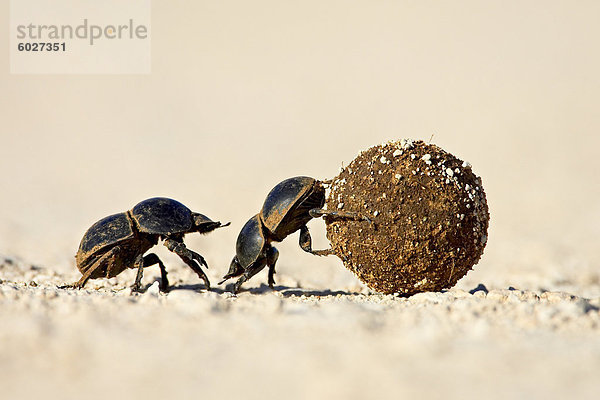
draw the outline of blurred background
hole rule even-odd
[[[473,170],[482,177],[490,208],[491,221],[488,246],[479,266],[460,283],[468,289],[481,282],[495,287],[518,286],[522,289],[564,285],[576,292],[579,283],[599,283],[597,238],[600,231],[600,162],[597,156],[600,142],[600,51],[598,47],[600,3],[596,1],[389,1],[217,2],[153,1],[152,16],[152,73],[148,75],[9,75],[8,40],[0,40],[0,133],[2,153],[0,159],[0,252],[61,271],[75,271],[73,255],[85,230],[100,217],[129,209],[141,199],[167,195],[215,219],[232,222],[232,226],[205,237],[190,234],[186,244],[208,258],[212,280],[225,273],[234,250],[235,238],[245,221],[259,211],[266,194],[279,181],[298,174],[327,179],[369,146],[406,137],[429,140],[473,165]],[[359,283],[336,258],[316,258],[299,250],[296,235],[280,245],[279,273],[292,275],[308,286],[336,288]],[[327,247],[322,220],[310,223],[317,247]],[[8,1],[0,7],[0,20],[8,21]],[[158,254],[175,263],[181,263],[162,250]]]

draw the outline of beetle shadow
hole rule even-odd
[[[279,292],[286,298],[295,296],[316,297],[351,296],[362,294],[355,291],[332,290],[328,289],[320,290],[315,290],[305,289],[298,287],[293,287],[282,285],[276,285],[272,288],[262,282],[259,287],[242,288],[240,293],[249,293],[257,295],[261,295],[274,292]],[[167,293],[178,290],[188,290],[198,292],[207,291],[206,286],[202,283],[197,284],[187,284],[171,285]],[[211,287],[209,291],[219,294],[232,293],[233,283],[225,285],[225,288],[217,287]],[[144,285],[142,293],[146,292],[154,282]],[[160,278],[154,281],[160,283]]]
[[[198,292],[213,292],[218,294],[231,293],[232,285],[227,285],[226,288],[212,287],[208,290],[205,284],[201,283],[196,284],[185,284],[171,285],[167,293],[179,290],[186,290]]]
[[[357,292],[351,292],[339,290],[333,291],[328,289],[322,290],[310,290],[297,287],[291,287],[283,285],[276,285],[272,288],[262,282],[259,287],[243,288],[241,289],[240,293],[249,293],[255,295],[261,295],[279,292],[286,298],[295,296],[318,297],[343,296],[354,296],[360,294]],[[180,285],[174,285],[170,287],[169,291],[180,290],[189,290],[198,292],[207,290],[205,284],[182,284]],[[225,286],[225,288],[217,287],[211,287],[210,291],[219,294],[232,293],[233,283]]]
[[[328,289],[322,290],[315,290],[305,289],[298,287],[293,287],[282,285],[276,285],[272,288],[262,282],[259,286],[241,290],[244,292],[260,295],[275,292],[281,293],[285,297],[301,296],[312,297],[325,297],[342,295],[340,296],[354,296],[360,294],[357,292],[350,292],[339,290],[333,291]],[[225,291],[231,291],[230,285],[227,286]]]
[[[300,287],[294,287],[282,285],[275,285],[272,289],[266,283],[261,283],[259,287],[242,288],[240,293],[248,293],[256,295],[263,295],[269,293],[279,292],[286,298],[297,296],[316,297],[351,296],[364,295],[365,293],[354,291],[334,290],[326,289],[322,290],[308,289],[304,289]],[[233,287],[233,283],[227,284],[225,288],[217,287],[211,287],[209,291],[203,283],[196,284],[187,284],[171,285],[167,293],[178,290],[188,290],[198,292],[204,292],[208,291],[219,294],[223,294],[227,293],[232,294]],[[468,291],[471,295],[478,291],[482,291],[487,294],[489,290],[484,284],[480,283],[475,287]],[[151,283],[144,285],[140,293],[144,293],[156,282],[160,283],[160,279],[158,278]],[[412,295],[400,295],[396,294],[397,297],[404,298],[408,298]],[[507,290],[517,290],[513,287],[509,286]],[[548,291],[543,289],[542,292]],[[444,289],[442,292],[448,291]]]
[[[333,291],[328,289],[324,290],[305,290],[297,288],[286,288],[287,290],[282,291],[284,297],[300,296],[313,297],[326,297],[349,296],[356,296],[362,294],[358,292],[350,292],[341,290],[337,290]]]
[[[206,284],[181,284],[177,285],[171,285],[169,288],[168,292],[172,292],[178,290],[188,290],[197,292],[208,291],[206,286],[204,285]],[[215,288],[211,287],[210,291],[221,293],[222,291],[219,292],[218,288]]]

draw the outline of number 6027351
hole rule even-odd
[[[66,42],[59,43],[45,42],[36,42],[32,43],[26,42],[19,42],[18,45],[18,51],[36,52],[51,51],[66,51]]]

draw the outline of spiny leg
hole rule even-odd
[[[169,283],[167,277],[167,272],[165,266],[156,254],[150,253],[143,257],[143,264],[144,268],[158,264],[160,268],[161,276],[160,291],[164,292],[168,291],[169,287]]]
[[[141,287],[141,282],[143,275],[143,269],[156,264],[159,264],[160,269],[161,273],[161,277],[160,290],[164,292],[168,290],[169,286],[166,269],[164,265],[155,253],[151,253],[143,257],[140,254],[136,259],[134,268],[137,268],[137,273],[136,278],[134,283],[131,287],[132,291],[140,291]]]
[[[278,250],[274,247],[270,246],[270,247],[267,251],[267,264],[269,268],[268,273],[268,284],[271,289],[272,289],[275,284],[274,277],[275,272],[276,274],[275,267],[279,254]]]
[[[234,284],[232,289],[232,293],[236,295],[239,291],[242,284],[247,281],[250,277],[245,272]]]
[[[142,255],[140,254],[135,258],[134,268],[137,268],[137,272],[136,277],[134,282],[131,286],[131,291],[134,292],[139,292],[141,288],[141,281],[143,277],[144,260]]]
[[[237,281],[233,284],[233,294],[237,294],[242,284],[248,280],[260,271],[265,267],[267,262],[267,258],[263,256],[263,257],[258,260],[253,264],[247,268]]]
[[[328,217],[334,219],[349,219],[357,221],[363,220],[372,223],[371,219],[359,213],[354,212],[342,211],[333,211],[321,209],[311,209],[309,212],[310,216],[314,218],[318,218],[323,216]]]
[[[83,288],[92,275],[99,269],[106,266],[107,262],[118,253],[122,249],[118,246],[115,246],[96,261],[88,268],[80,279],[76,283],[60,286],[59,288],[63,289],[70,288],[75,288],[79,289]]]
[[[204,258],[200,255],[188,249],[187,248],[184,243],[171,238],[165,239],[164,245],[171,251],[178,255],[204,282],[207,289],[210,289],[210,283],[206,275],[199,265],[196,264],[196,260],[201,265],[208,267]]]
[[[307,252],[315,255],[322,256],[333,254],[333,249],[317,250],[312,250],[312,239],[308,227],[305,225],[300,228],[299,244],[302,249]]]

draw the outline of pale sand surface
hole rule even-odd
[[[105,282],[81,291],[56,290],[65,277],[43,268],[33,270],[20,263],[7,266],[5,261],[1,270],[7,281],[0,285],[2,360],[0,372],[6,398],[58,395],[68,398],[140,397],[147,398],[222,396],[253,398],[355,398],[444,397],[457,398],[484,396],[488,398],[594,398],[598,393],[598,372],[600,365],[600,298],[588,299],[563,292],[532,290],[489,290],[473,287],[471,292],[456,288],[443,293],[425,293],[406,298],[365,293],[362,289],[323,290],[295,287],[295,281],[284,276],[274,292],[263,284],[233,298],[229,293],[200,291],[201,285],[182,285],[166,295],[159,294],[157,281],[144,294],[131,296],[124,280],[113,279],[117,291]],[[171,273],[195,281],[191,275],[179,268]],[[27,279],[36,279],[37,286],[26,285]]]
[[[193,398],[222,396],[252,398],[404,398],[409,396],[436,398],[600,398],[600,252],[600,160],[600,95],[599,4],[595,2],[384,2],[303,2],[295,7],[278,2],[221,3],[153,2],[152,75],[142,76],[24,76],[8,74],[7,40],[0,40],[0,139],[0,398]],[[449,292],[421,294],[407,299],[370,293],[335,257],[317,258],[301,251],[295,234],[280,245],[276,291],[267,290],[265,272],[252,279],[236,299],[215,284],[227,269],[241,225],[258,211],[269,189],[284,178],[297,175],[331,178],[361,150],[383,141],[408,137],[428,140],[434,134],[433,142],[471,164],[484,183],[491,215],[488,246],[479,264]],[[84,232],[94,221],[153,196],[168,196],[231,226],[204,237],[190,234],[185,243],[206,257],[215,291],[205,292],[198,278],[164,248],[158,248],[176,288],[168,296],[156,293],[157,267],[145,271],[146,294],[130,296],[131,270],[115,279],[93,281],[82,291],[57,290],[56,285],[78,279],[73,257]],[[327,247],[322,220],[309,223],[317,248]],[[7,19],[7,4],[1,5],[0,17]]]

